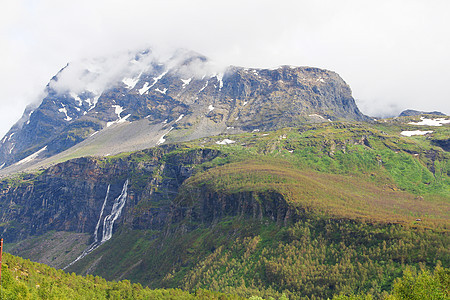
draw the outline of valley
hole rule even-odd
[[[400,292],[435,293],[448,296],[449,249],[450,187],[450,118],[441,113],[408,110],[395,118],[373,118],[360,113],[348,84],[335,72],[318,68],[286,66],[268,69],[231,66],[218,68],[203,55],[187,50],[176,51],[171,57],[161,58],[148,49],[129,53],[119,62],[113,56],[69,63],[50,80],[40,101],[26,109],[22,117],[0,141],[0,232],[5,241],[6,261],[3,295],[19,295],[23,298],[180,299],[398,299]],[[411,281],[426,280],[436,285],[414,284],[419,290],[405,288]],[[112,61],[119,64],[116,73],[106,72]]]
[[[104,218],[112,212],[114,199],[119,198],[127,181],[128,195],[120,214],[112,227],[113,236],[81,259],[68,266],[67,271],[101,276],[109,280],[130,280],[154,288],[204,289],[246,297],[254,296],[296,299],[307,297],[331,298],[339,294],[368,293],[377,298],[386,296],[398,276],[409,266],[425,266],[433,270],[438,264],[448,267],[450,261],[448,228],[449,222],[449,154],[439,146],[443,137],[448,137],[449,126],[425,127],[413,124],[418,117],[403,117],[370,123],[329,122],[308,124],[276,130],[207,137],[182,143],[170,143],[149,149],[109,156],[76,158],[28,173],[22,173],[3,180],[1,197],[3,236],[14,243],[6,245],[9,252],[60,268],[64,268],[100,239],[105,230]],[[39,245],[48,244],[49,252],[56,234],[75,235],[85,236],[82,247],[53,250],[53,259],[31,250]],[[413,128],[432,129],[432,135],[404,137],[401,132]]]

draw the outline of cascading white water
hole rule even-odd
[[[103,228],[101,244],[110,239],[112,236],[113,227],[114,223],[120,215],[126,201],[127,196],[128,178],[124,183],[122,191],[118,198],[115,199],[111,212],[111,214],[105,217],[103,224]]]
[[[120,215],[126,201],[128,184],[129,180],[127,179],[124,184],[122,190],[121,194],[114,200],[113,206],[111,210],[111,214],[107,215],[104,219],[103,223],[103,227],[101,241],[99,242],[98,236],[98,232],[99,228],[102,218],[104,209],[106,205],[109,194],[110,189],[110,185],[108,185],[106,196],[101,209],[99,218],[95,228],[94,235],[94,242],[85,249],[82,254],[78,257],[72,262],[62,269],[67,268],[93,251],[103,244],[105,242],[109,240],[112,236],[113,227],[114,223]]]
[[[104,202],[102,206],[99,218],[95,228],[94,235],[94,240],[93,244],[97,243],[98,241],[98,233],[99,225],[100,225],[103,213],[108,197],[110,189],[110,183],[107,188],[107,191],[106,196],[104,200]]]

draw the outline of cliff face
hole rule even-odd
[[[120,229],[135,232],[153,232],[155,237],[167,234],[184,234],[205,226],[209,227],[226,218],[235,216],[253,219],[257,221],[268,218],[283,226],[295,218],[296,213],[277,192],[246,192],[229,194],[216,191],[205,186],[184,188],[185,181],[193,175],[194,171],[200,164],[211,161],[222,154],[216,149],[203,149],[187,150],[175,145],[169,145],[142,151],[122,158],[80,158],[56,165],[41,173],[24,175],[2,181],[0,199],[0,230],[2,237],[10,243],[16,243],[11,252],[60,268],[68,266],[71,262],[78,261],[111,239],[115,232]]]
[[[334,72],[315,68],[282,66],[276,69],[260,69],[236,67],[230,67],[216,72],[205,57],[191,52],[179,52],[170,59],[162,61],[152,56],[150,51],[138,54],[125,64],[123,73],[116,74],[115,79],[102,80],[107,72],[91,71],[96,67],[70,64],[60,71],[48,84],[45,95],[39,107],[27,109],[23,117],[3,138],[0,145],[0,166],[4,168],[12,164],[24,165],[34,160],[49,157],[70,148],[86,139],[92,139],[103,134],[105,130],[127,125],[135,127],[120,137],[121,143],[114,149],[108,145],[100,144],[96,148],[103,148],[104,152],[87,154],[106,155],[109,148],[114,153],[147,148],[170,141],[183,141],[216,134],[258,130],[269,130],[311,122],[326,122],[342,119],[359,121],[368,119],[358,110],[348,85]],[[91,82],[103,82],[101,87]]]
[[[255,203],[251,193],[236,195],[230,197],[212,193],[207,190],[198,190],[195,195],[190,195],[197,200],[187,206],[187,199],[175,205],[174,201],[180,188],[185,180],[191,176],[195,166],[215,158],[220,152],[211,149],[199,150],[167,155],[177,147],[164,147],[137,153],[135,159],[119,159],[110,164],[103,159],[81,158],[56,165],[41,173],[20,178],[20,183],[10,180],[3,180],[0,198],[1,210],[0,220],[2,236],[11,243],[54,230],[87,233],[94,239],[101,240],[107,232],[125,223],[130,229],[145,229],[160,230],[172,223],[176,223],[188,218],[201,223],[210,223],[217,219],[226,215],[246,214],[259,217],[263,214],[263,203]],[[281,204],[282,200],[271,203],[264,213],[278,219],[281,214],[285,215],[287,208]],[[119,199],[126,191],[122,207]],[[139,156],[146,156],[146,160],[139,160]],[[106,228],[110,223],[112,228]]]

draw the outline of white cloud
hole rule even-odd
[[[85,90],[90,91],[97,95],[101,93],[107,87],[120,81],[127,76],[133,76],[139,72],[148,71],[150,66],[148,56],[144,56],[142,60],[136,61],[134,58],[135,54],[131,52],[120,52],[116,54],[104,57],[88,58],[69,63],[67,67],[58,74],[57,81],[51,81],[50,86],[60,93],[71,92],[77,94]]]
[[[15,120],[19,118],[26,104],[36,99],[51,77],[70,61],[79,61],[85,57],[96,57],[154,45],[162,49],[181,47],[194,50],[211,58],[221,67],[229,64],[253,67],[272,67],[283,64],[316,66],[337,71],[352,88],[355,98],[361,100],[363,111],[369,114],[398,113],[401,109],[439,110],[449,114],[447,86],[450,75],[450,41],[450,0],[401,0],[367,1],[350,0],[338,1],[327,0],[311,1],[216,1],[186,0],[70,1],[22,1],[3,2],[0,15],[0,135],[4,134]],[[121,70],[112,67],[110,80]]]

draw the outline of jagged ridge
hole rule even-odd
[[[230,67],[218,72],[205,57],[192,52],[178,51],[170,60],[160,61],[149,50],[130,56],[129,61],[122,62],[124,71],[116,73],[116,77],[103,79],[107,68],[95,72],[96,65],[70,64],[60,71],[49,83],[46,90],[47,95],[36,109],[26,109],[23,117],[3,138],[0,147],[0,165],[4,167],[16,163],[17,170],[35,160],[57,154],[98,133],[103,134],[104,129],[113,126],[130,125],[125,137],[118,133],[113,139],[121,139],[115,146],[97,144],[96,151],[87,154],[103,155],[147,148],[169,141],[184,141],[206,136],[257,130],[271,130],[311,122],[327,122],[342,119],[359,121],[368,119],[358,110],[348,85],[334,72],[315,68],[282,66],[276,69],[262,69]],[[94,62],[101,66],[106,63]]]

